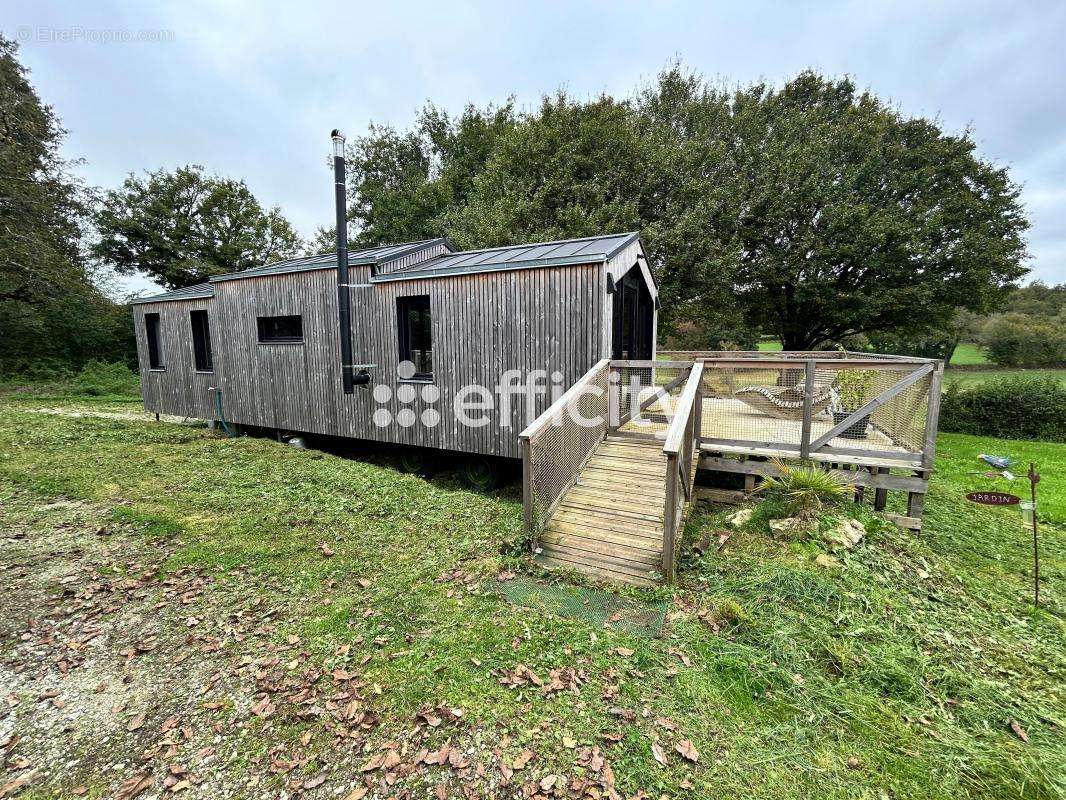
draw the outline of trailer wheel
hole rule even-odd
[[[500,465],[492,459],[481,456],[470,456],[461,461],[459,469],[460,478],[467,487],[477,492],[487,492],[499,486],[501,481],[501,474]]]
[[[423,476],[429,474],[431,470],[431,460],[428,452],[417,448],[409,447],[404,447],[399,454],[399,467],[402,472]]]

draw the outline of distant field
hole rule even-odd
[[[760,341],[757,348],[761,351],[772,351],[777,352],[783,349],[781,342],[777,341]]]
[[[958,344],[954,352],[950,363],[953,365],[981,365],[989,363],[984,351],[984,348],[979,345],[971,343]]]
[[[949,384],[953,383],[963,386],[972,386],[998,378],[1005,377],[1026,375],[1031,376],[1047,376],[1056,378],[1062,383],[1066,383],[1066,370],[1062,369],[992,369],[975,371],[948,370],[945,375],[945,382]]]

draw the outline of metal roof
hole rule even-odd
[[[606,261],[639,238],[638,232],[626,233],[449,253],[393,272],[372,276],[372,283],[549,266],[588,264]],[[318,255],[277,262],[236,272],[212,276],[207,283],[131,301],[138,303],[213,297],[213,283],[222,281],[312,270],[334,268],[336,259],[332,252]],[[349,265],[380,264],[442,243],[451,248],[444,238],[367,248],[349,252]]]
[[[372,282],[382,282],[461,274],[518,269],[536,267],[595,263],[607,260],[639,238],[638,232],[528,244],[451,253],[392,272],[373,276]]]
[[[237,272],[217,275],[209,278],[212,283],[222,281],[335,267],[337,257],[333,252],[318,255],[287,260],[251,268]],[[349,250],[348,257],[349,265],[379,264],[434,246],[447,243],[443,237],[427,240],[390,245],[385,245],[357,250]]]
[[[156,295],[135,298],[130,301],[133,304],[174,300],[186,300],[202,298],[210,298],[214,296],[213,289],[209,283],[202,283],[191,286],[173,290]]]

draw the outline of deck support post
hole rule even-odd
[[[888,490],[885,488],[875,488],[874,507],[874,511],[882,511],[886,508]],[[885,467],[879,467],[872,472],[875,474],[886,474],[891,471]]]

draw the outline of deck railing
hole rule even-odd
[[[702,410],[702,386],[704,365],[698,361],[692,366],[676,406],[673,418],[667,431],[663,452],[666,459],[662,571],[664,582],[673,584],[675,578],[676,550],[680,538],[678,534],[684,506],[691,498],[695,476],[694,461],[699,451]]]
[[[716,446],[725,451],[823,460],[876,459],[927,470],[933,465],[943,363],[923,358],[851,352],[780,352],[670,351],[659,356],[672,359],[687,357],[704,363],[704,417],[702,440],[706,450]]]
[[[536,550],[536,537],[551,516],[562,497],[573,486],[586,463],[608,431],[610,362],[605,359],[595,365],[519,435],[523,466],[523,499],[526,532],[532,537],[532,547]]]

